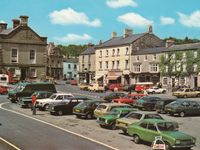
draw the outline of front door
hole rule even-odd
[[[27,68],[21,68],[21,75],[20,80],[23,81],[26,79],[27,73]]]

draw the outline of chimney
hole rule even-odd
[[[153,33],[153,29],[152,25],[149,25],[148,28],[148,33],[152,34]]]
[[[0,32],[2,32],[2,31],[7,29],[7,23],[0,23]]]
[[[20,16],[20,25],[25,26],[29,25],[28,24],[28,18],[30,17],[26,16]]]
[[[88,43],[87,47],[89,48],[94,46],[94,44],[90,43]]]
[[[168,39],[170,40],[166,40],[165,47],[167,48],[173,45],[174,45],[174,40]]]
[[[20,25],[20,20],[16,19],[11,20],[13,21],[13,28],[15,28]]]
[[[133,30],[131,29],[125,29],[124,32],[124,36],[125,38],[132,35],[133,34]]]
[[[99,45],[103,43],[101,39],[99,42]]]
[[[112,38],[116,38],[117,37],[117,33],[116,32],[112,32],[111,36]]]

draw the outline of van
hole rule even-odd
[[[107,115],[109,111],[110,112],[113,108],[131,108],[131,106],[127,104],[119,103],[101,103],[103,104],[99,104],[98,106],[94,111],[94,116],[97,118],[104,115]]]
[[[139,82],[137,83],[136,83],[135,87],[135,91],[138,93],[143,92],[143,91],[152,87],[153,87],[153,83],[151,82]]]
[[[27,97],[31,96],[34,92],[39,91],[46,91],[54,93],[56,93],[56,89],[54,84],[53,83],[45,82],[21,82],[19,83],[18,83],[15,89],[9,91],[8,94],[8,98],[11,102],[15,103],[14,102],[20,101],[18,100],[22,97]]]

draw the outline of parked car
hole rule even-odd
[[[141,110],[155,110],[155,106],[157,101],[162,99],[160,97],[152,96],[144,96],[146,97],[142,97],[142,98],[137,100],[136,103],[132,104],[135,105],[133,106]]]
[[[115,128],[116,130],[116,120],[119,118],[123,117],[128,114],[128,113],[132,111],[136,111],[136,109],[130,108],[113,108],[115,109],[111,109],[113,110],[109,112],[108,115],[100,116],[102,117],[97,118],[97,123],[102,127],[106,127],[114,130]]]
[[[94,118],[94,111],[98,105],[102,103],[106,103],[106,101],[102,100],[87,100],[85,101],[84,101],[77,105],[73,108],[73,114],[74,114],[79,118],[83,117],[87,119],[91,119]]]
[[[155,137],[160,136],[161,136],[165,144],[166,150],[168,150],[172,148],[177,148],[181,149],[190,148],[194,146],[195,146],[196,140],[196,138],[192,136],[182,132],[178,131],[177,127],[177,123],[170,121],[163,120],[157,119],[146,119],[136,123],[135,123],[129,126],[128,129],[128,134],[133,137],[133,141],[138,144],[142,141],[144,141],[152,143],[155,139]]]
[[[36,97],[36,99],[42,99],[49,98],[53,93],[52,92],[44,91],[36,91],[38,92],[34,92],[30,97],[24,97],[20,98],[19,102],[18,102],[21,107],[30,107],[28,108],[32,107],[32,96],[35,95]]]
[[[78,84],[77,80],[72,80],[71,79],[70,84],[73,85],[77,86]]]
[[[50,113],[51,114],[55,114],[61,116],[65,114],[72,114],[73,110],[73,107],[82,102],[86,100],[88,100],[88,98],[84,97],[68,97],[67,100],[57,103],[52,103],[50,104],[48,109]]]
[[[182,117],[186,116],[187,115],[200,115],[200,104],[198,102],[190,100],[177,100],[165,106],[165,112],[170,114],[171,115],[177,114]]]
[[[22,97],[27,97],[31,96],[34,92],[39,91],[46,91],[54,93],[56,93],[56,89],[54,84],[53,83],[45,82],[22,82],[18,83],[16,88],[12,90],[11,89],[8,93],[8,98],[11,102],[15,103],[14,102],[20,101],[18,100]]]
[[[131,112],[124,117],[119,119],[117,119],[116,123],[116,127],[120,129],[125,133],[127,133],[127,131],[128,125],[138,122],[144,119],[163,119],[159,114],[150,112],[145,112],[138,111],[134,112]]]
[[[106,93],[106,97],[105,95],[104,100],[108,101],[109,102],[110,102],[114,99],[118,98],[125,97],[127,94],[123,92],[112,92],[110,93]]]
[[[158,100],[155,105],[156,112],[159,113],[166,113],[165,110],[165,106],[170,103],[176,100],[176,98],[163,98],[165,99]]]
[[[100,92],[104,92],[105,90],[104,86],[102,85],[97,84],[99,83],[93,83],[89,85],[88,89],[89,91]]]
[[[10,88],[9,86],[4,85],[0,85],[0,94],[6,95],[8,92]]]
[[[36,107],[42,110],[48,110],[49,106],[49,104],[54,103],[65,102],[69,102],[69,98],[71,97],[75,97],[70,93],[56,93],[52,95],[49,97],[50,98],[36,100]]]
[[[152,87],[153,85],[153,83],[151,82],[137,82],[135,85],[135,91],[139,93],[143,92],[143,91],[148,89]]]
[[[104,115],[107,115],[109,111],[110,112],[112,109],[117,108],[131,108],[131,106],[127,104],[113,103],[101,103],[103,104],[99,104],[98,106],[94,111],[94,116],[97,118]]]
[[[149,94],[161,94],[162,93],[163,94],[167,92],[167,90],[165,88],[154,87],[146,89],[146,92]]]
[[[141,98],[142,97],[147,96],[144,94],[128,94],[127,96],[119,98],[113,99],[112,102],[121,103],[123,103],[133,105],[133,103],[135,103],[137,99]]]
[[[123,91],[124,89],[124,85],[123,85],[119,83],[110,83],[108,86],[108,90],[115,91],[115,90],[118,91]]]
[[[177,91],[173,92],[173,94],[171,95],[178,97],[178,98],[185,97],[183,98],[194,97],[200,97],[200,91],[196,91],[192,89],[188,88],[183,88],[179,89]]]
[[[79,86],[80,90],[88,90],[89,85],[85,83],[81,83]]]

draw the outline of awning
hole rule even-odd
[[[111,80],[116,80],[121,76],[107,76],[106,79]]]
[[[106,78],[108,80],[117,80],[122,74],[122,72],[115,71],[111,71],[109,72],[108,73],[108,74]]]
[[[100,80],[98,79],[103,78],[103,75],[99,76],[95,76],[95,80]]]

